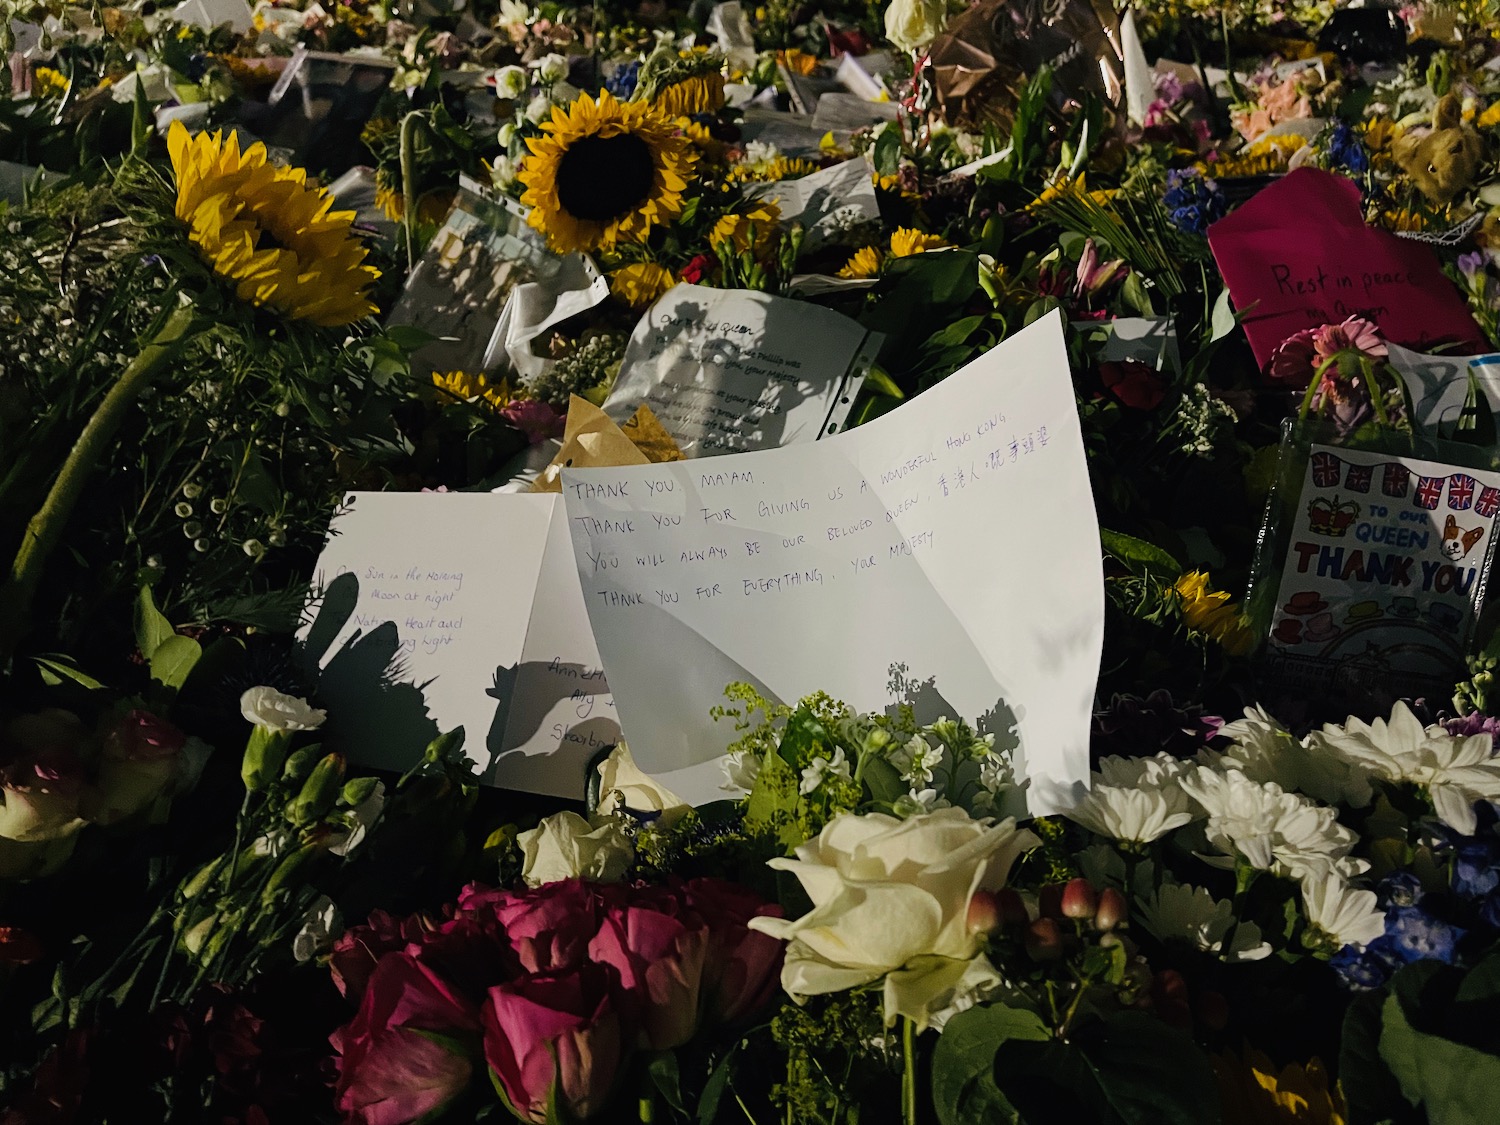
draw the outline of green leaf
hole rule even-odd
[[[1182,574],[1182,567],[1170,553],[1151,543],[1125,534],[1102,528],[1100,532],[1101,545],[1106,553],[1128,564],[1137,564],[1149,573],[1155,574],[1161,577],[1174,579]]]
[[[954,1016],[945,1026],[932,1055],[932,1099],[941,1125],[968,1125],[979,1122],[1022,1122],[1022,1118],[995,1082],[994,1072],[997,1049],[1008,1040],[1047,1042],[1051,1032],[1034,1012],[996,1004],[971,1008]]]
[[[800,799],[798,788],[799,777],[796,771],[777,754],[769,754],[763,759],[760,771],[747,801],[746,812],[746,823],[753,828],[768,828],[779,811],[794,812]],[[794,824],[781,828],[778,835],[784,845],[801,841],[787,839],[788,835],[796,836]]]
[[[134,631],[136,643],[143,657],[149,661],[160,645],[176,634],[173,625],[157,610],[149,586],[141,586],[134,608]]]
[[[698,1100],[697,1117],[698,1125],[712,1125],[717,1116],[719,1104],[728,1088],[732,1073],[732,1065],[735,1050],[731,1050],[714,1066],[708,1077]]]
[[[871,756],[865,761],[862,778],[874,801],[892,804],[909,791],[895,767],[886,759]]]
[[[988,317],[982,314],[962,318],[931,334],[924,343],[923,348],[933,350],[962,345],[969,337]]]
[[[157,647],[150,660],[150,667],[152,679],[171,689],[180,688],[202,655],[201,647],[197,641],[185,636],[172,636]]]
[[[1398,1081],[1406,1100],[1425,1109],[1428,1120],[1438,1125],[1492,1125],[1495,1113],[1494,1090],[1500,1087],[1500,1057],[1438,1036],[1417,1031],[1409,1021],[1401,997],[1394,993],[1383,1002],[1379,1054]]]
[[[1206,1056],[1187,1035],[1173,1029],[1152,1015],[1126,1010],[1088,1029],[1090,1034],[1077,1036],[1077,1042],[1109,1104],[1126,1125],[1217,1125],[1222,1120],[1217,1084]]]
[[[70,680],[90,690],[99,690],[103,688],[103,684],[72,665],[71,658],[60,656],[39,656],[32,658],[39,668],[43,681],[49,686],[58,686],[65,680]]]
[[[800,707],[789,716],[778,746],[780,757],[794,768],[800,760],[810,756],[820,747],[832,747],[834,738],[806,705]]]
[[[1121,288],[1121,298],[1131,308],[1142,316],[1156,316],[1156,310],[1146,289],[1140,272],[1132,270],[1127,276]]]
[[[872,150],[872,160],[876,174],[883,177],[897,174],[899,170],[901,143],[900,131],[895,128],[887,128],[878,137]]]
[[[1338,1069],[1339,1083],[1349,1110],[1349,1120],[1353,1122],[1374,1122],[1388,1117],[1402,1105],[1401,1089],[1380,1057],[1381,1009],[1385,996],[1384,992],[1367,992],[1353,997],[1345,1014],[1340,1035]]]
[[[862,385],[862,389],[897,399],[905,399],[905,394],[884,369],[878,365],[871,365]]]
[[[653,1085],[673,1110],[682,1115],[686,1115],[680,1085],[680,1077],[677,1057],[674,1052],[668,1050],[655,1053],[648,1064],[647,1073]]]
[[[1468,376],[1468,385],[1464,406],[1455,424],[1452,440],[1491,449],[1496,443],[1496,422],[1487,396],[1477,381],[1474,371],[1470,369]]]

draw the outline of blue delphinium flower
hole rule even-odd
[[[632,61],[627,64],[617,68],[611,76],[606,79],[605,84],[606,89],[619,100],[624,101],[632,97],[638,84],[640,65],[639,61]]]
[[[1395,952],[1407,963],[1429,959],[1452,964],[1458,941],[1466,931],[1439,919],[1417,906],[1393,908],[1387,912],[1386,937],[1393,940]]]
[[[1413,873],[1406,871],[1396,871],[1382,879],[1376,887],[1377,903],[1380,908],[1388,911],[1393,907],[1406,907],[1415,906],[1423,895],[1421,882]]]
[[[1334,126],[1327,142],[1327,149],[1331,165],[1336,168],[1342,168],[1353,174],[1362,174],[1368,170],[1370,165],[1368,154],[1359,138],[1347,123],[1339,121]]]
[[[1383,936],[1362,950],[1356,945],[1347,945],[1331,958],[1329,964],[1339,975],[1346,987],[1356,991],[1364,991],[1379,988],[1386,984],[1402,962],[1393,952],[1391,938]]]
[[[1480,898],[1488,896],[1500,886],[1500,839],[1480,837],[1463,840],[1455,846],[1452,885],[1453,892],[1465,898]]]
[[[1214,180],[1207,179],[1194,169],[1171,170],[1167,176],[1167,189],[1163,197],[1163,202],[1168,211],[1170,220],[1178,229],[1191,234],[1204,234],[1209,226],[1227,213],[1227,202]]]

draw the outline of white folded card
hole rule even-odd
[[[730,681],[746,681],[785,703],[820,689],[863,710],[912,703],[921,721],[963,716],[1014,749],[1017,773],[1030,779],[1029,808],[1036,814],[1073,806],[1088,776],[1088,736],[1102,643],[1104,596],[1098,528],[1059,315],[1022,330],[929,391],[869,424],[817,442],[696,461],[563,472],[563,488],[584,599],[625,732],[637,762],[687,799],[720,797],[717,759],[735,735],[708,715]]]
[[[618,739],[618,724],[584,609],[560,499],[556,494],[353,492],[335,518],[315,572],[314,587],[325,594],[313,607],[320,615],[300,632],[320,667],[318,698],[331,714],[324,741],[366,765],[400,771],[413,766],[435,733],[465,727],[465,750],[491,785],[582,799],[589,760]]]

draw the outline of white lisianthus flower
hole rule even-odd
[[[520,66],[510,65],[501,68],[495,72],[494,81],[496,96],[502,99],[513,100],[520,97],[529,87],[530,79],[526,69]]]
[[[885,1023],[904,1017],[925,1028],[952,1003],[959,992],[976,990],[995,973],[983,956],[983,939],[968,927],[969,902],[977,890],[995,891],[1003,887],[1016,857],[1041,842],[1030,831],[1018,831],[1013,818],[997,823],[973,819],[961,809],[949,808],[903,820],[881,814],[845,814],[832,819],[817,837],[796,848],[796,859],[774,858],[769,866],[795,874],[814,905],[812,911],[795,920],[759,917],[749,921],[750,927],[788,942],[782,974],[783,989],[795,999],[845,990],[883,979]]]
[[[370,827],[380,818],[385,802],[384,782],[376,781],[359,803],[341,813],[342,824],[334,830],[329,850],[333,855],[346,856],[356,849],[366,836]]]
[[[1360,808],[1367,806],[1373,796],[1367,771],[1315,735],[1304,741],[1298,741],[1261,707],[1245,708],[1245,718],[1225,725],[1218,733],[1233,740],[1231,746],[1223,752],[1203,751],[1198,760],[1218,770],[1239,769],[1254,781],[1278,783],[1283,789],[1303,793],[1322,802]]]
[[[1205,833],[1210,844],[1227,858],[1223,866],[1232,866],[1236,855],[1255,868],[1296,880],[1313,876],[1322,877],[1335,872],[1347,877],[1368,869],[1368,864],[1349,855],[1358,838],[1352,831],[1337,823],[1337,811],[1284,791],[1274,783],[1257,783],[1236,769],[1221,773],[1201,766],[1181,782],[1182,788],[1209,815]]]
[[[726,783],[719,787],[724,790],[730,792],[742,791],[747,793],[753,790],[761,768],[761,760],[753,751],[745,750],[725,755],[721,762],[726,776]]]
[[[305,962],[330,951],[333,946],[335,935],[342,930],[342,924],[336,904],[329,897],[320,895],[310,906],[299,930],[293,939],[293,955],[297,962]]]
[[[259,686],[247,690],[240,698],[241,713],[246,720],[257,726],[280,733],[318,729],[326,719],[326,711],[313,708],[303,699],[284,694],[269,686]]]
[[[1192,821],[1192,809],[1187,796],[1180,788],[1134,789],[1095,784],[1088,794],[1066,816],[1094,833],[1119,841],[1142,846]]]
[[[799,792],[804,795],[812,794],[823,783],[825,776],[834,776],[846,781],[852,778],[850,767],[842,747],[835,746],[833,758],[815,758],[809,766],[801,771],[801,782],[799,786]]]
[[[544,94],[539,94],[528,103],[524,113],[527,120],[534,125],[540,125],[550,119],[552,114],[552,101]]]
[[[538,827],[519,834],[516,840],[523,853],[522,879],[533,887],[580,876],[598,882],[614,882],[620,880],[634,859],[634,847],[615,817],[600,817],[591,822],[577,813],[566,811],[545,818]]]
[[[549,53],[533,65],[537,73],[538,79],[543,85],[551,85],[562,80],[567,77],[569,69],[568,59],[563,55],[556,53]]]
[[[1375,892],[1353,888],[1337,874],[1323,877],[1304,880],[1302,887],[1304,909],[1308,922],[1337,948],[1352,944],[1363,947],[1385,933],[1385,916],[1376,906],[1377,900]]]
[[[1424,790],[1440,820],[1459,832],[1468,836],[1477,829],[1473,803],[1479,800],[1500,800],[1500,759],[1494,755],[1491,737],[1487,733],[1465,737],[1451,735],[1439,727],[1425,728],[1404,703],[1396,702],[1389,721],[1377,719],[1370,725],[1352,717],[1343,727],[1325,726],[1320,739],[1346,758],[1360,764],[1374,776],[1392,781],[1411,783]]]
[[[600,798],[598,813],[607,815],[626,809],[639,812],[660,814],[662,826],[674,825],[692,807],[674,793],[662,786],[636,765],[626,743],[622,739],[597,768],[600,779]]]
[[[491,166],[491,182],[497,189],[504,189],[510,186],[517,178],[519,171],[518,164],[508,156],[503,154],[496,157]]]
[[[886,37],[895,45],[904,51],[915,52],[928,45],[942,30],[946,21],[946,3],[942,0],[893,0],[885,14]]]
[[[1231,902],[1217,899],[1206,889],[1185,885],[1163,884],[1150,895],[1137,902],[1137,913],[1144,928],[1160,941],[1185,941],[1200,951],[1214,954],[1229,962],[1259,960],[1273,952],[1254,922],[1241,922],[1236,925]],[[1226,951],[1223,944],[1228,935],[1231,947]]]
[[[512,122],[507,122],[500,126],[497,132],[497,143],[503,148],[508,150],[510,146],[515,138],[517,131],[517,126]]]
[[[945,799],[940,797],[934,788],[915,789],[898,798],[891,804],[894,815],[905,818],[931,812],[937,809],[951,807],[951,803]]]

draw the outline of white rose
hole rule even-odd
[[[569,64],[566,57],[557,53],[550,53],[534,64],[540,82],[544,85],[550,85],[566,78],[569,70]]]
[[[612,814],[623,809],[639,812],[661,814],[660,821],[665,826],[669,826],[681,818],[692,807],[679,797],[659,784],[635,764],[625,741],[620,741],[598,768],[600,783],[599,814]]]
[[[600,817],[593,824],[574,812],[562,812],[544,819],[537,828],[519,834],[517,841],[524,855],[522,878],[530,887],[577,877],[603,882],[612,882],[621,879],[634,859],[633,845],[613,817]]]
[[[325,722],[326,712],[311,707],[305,700],[284,694],[267,685],[248,689],[242,696],[240,701],[242,716],[254,725],[278,732],[285,732],[317,729]]]
[[[1040,842],[1030,831],[1018,831],[1013,818],[997,823],[974,819],[961,809],[949,808],[903,820],[881,814],[845,814],[832,820],[817,838],[798,847],[795,859],[774,859],[770,866],[795,873],[814,905],[811,912],[795,920],[755,918],[750,927],[789,942],[783,969],[782,988],[795,999],[849,989],[883,979],[886,1024],[904,1015],[923,1029],[952,1004],[957,993],[972,990],[995,972],[983,957],[981,936],[970,932],[966,916],[974,892],[1003,888],[1014,859]]]
[[[528,75],[524,67],[510,64],[496,71],[494,77],[496,96],[503,99],[516,99],[527,90],[530,84]]]
[[[942,0],[893,0],[885,14],[885,28],[887,38],[900,49],[910,52],[919,51],[932,41],[942,30],[946,21],[946,3]]]

